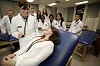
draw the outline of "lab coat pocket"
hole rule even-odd
[[[18,26],[18,31],[21,32],[22,32],[22,26]]]

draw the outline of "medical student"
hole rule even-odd
[[[28,43],[29,44],[25,46],[13,54],[11,54],[3,58],[3,60],[1,62],[2,66],[39,66],[39,64],[49,57],[53,52],[54,48],[55,45],[60,44],[60,37],[59,32],[56,28],[52,27],[50,28],[49,28],[45,31],[44,32],[44,37],[38,37],[32,40],[32,41]]]
[[[56,19],[55,21],[53,14],[50,14],[49,17],[49,26],[53,26],[53,28],[56,23]]]
[[[45,16],[45,21],[47,21],[48,23],[49,17],[49,16],[46,8],[44,8],[42,12],[42,15]]]
[[[9,10],[8,12],[7,10],[7,15],[4,16],[1,21],[1,33],[4,34],[9,34],[10,36],[11,32],[11,21],[14,15],[14,11],[13,10]]]
[[[45,16],[42,15],[41,18],[40,22],[38,22],[38,32],[39,32],[38,36],[42,36],[44,33],[43,34],[44,30],[45,30],[49,28],[50,27],[46,20],[45,21]]]
[[[75,17],[75,21],[73,21],[69,30],[69,32],[76,33],[78,36],[81,35],[83,26],[82,20],[81,22],[80,17],[81,19],[80,14],[77,14]]]
[[[37,13],[36,15],[34,8],[31,8],[30,10],[30,14],[36,18]]]
[[[38,23],[41,19],[41,11],[39,10],[37,10],[37,18],[36,19]]]
[[[19,39],[20,47],[21,49],[23,47],[30,41],[34,38],[36,37],[35,28],[35,17],[29,14],[29,8],[30,6],[28,2],[26,1],[19,1],[18,4],[18,6],[20,13],[16,16],[12,18],[12,29],[11,29],[12,31],[12,35]]]
[[[63,18],[61,13],[57,13],[56,17],[57,17],[56,22],[57,23],[53,26],[60,30],[62,30],[66,31],[66,26]]]

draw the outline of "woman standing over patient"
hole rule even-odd
[[[52,54],[54,49],[54,46],[60,43],[60,37],[59,32],[56,28],[52,27],[50,28],[48,28],[48,29],[44,31],[44,36],[42,37],[38,37],[34,39],[25,46],[13,54],[11,54],[3,58],[3,60],[1,62],[2,66],[38,66],[38,65]]]

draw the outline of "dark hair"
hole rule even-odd
[[[42,16],[45,20],[45,16],[42,15],[41,18],[42,20]]]
[[[37,19],[39,23],[39,19],[41,19],[41,12],[42,11],[38,10],[37,11]],[[39,15],[38,13],[39,11],[40,13]]]
[[[49,19],[51,15],[54,19],[54,17],[53,14],[50,14],[49,17]]]
[[[81,14],[75,14],[78,15],[80,18],[81,16]]]
[[[42,15],[44,15],[48,16],[47,9],[45,7],[42,12]],[[46,12],[46,14],[44,14],[44,9]]]
[[[26,1],[28,0],[20,0],[18,1],[18,5],[21,9],[22,6],[24,6],[23,9],[27,9],[25,8],[30,7],[30,4]]]
[[[14,10],[9,10],[5,13],[11,12],[10,11],[12,11],[13,14],[14,12]]]
[[[60,35],[59,30],[54,27],[51,27],[51,29],[53,33],[49,38],[49,40],[53,42],[55,45],[60,44]]]
[[[61,22],[60,24],[62,27],[62,24],[64,20],[61,13],[57,13],[56,18],[57,16],[58,14],[61,18]],[[57,20],[58,19],[56,19],[56,20]]]

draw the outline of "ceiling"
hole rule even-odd
[[[72,0],[68,1],[62,0],[33,0],[35,1],[31,3],[34,4],[42,4],[48,6],[48,4],[58,1],[59,1],[61,2],[56,5],[52,7],[64,7],[62,8],[77,6],[73,3],[84,1],[87,1],[85,0]],[[100,0],[88,0],[89,2],[89,4],[99,2],[100,4]],[[11,1],[19,1],[17,0],[8,0]]]

